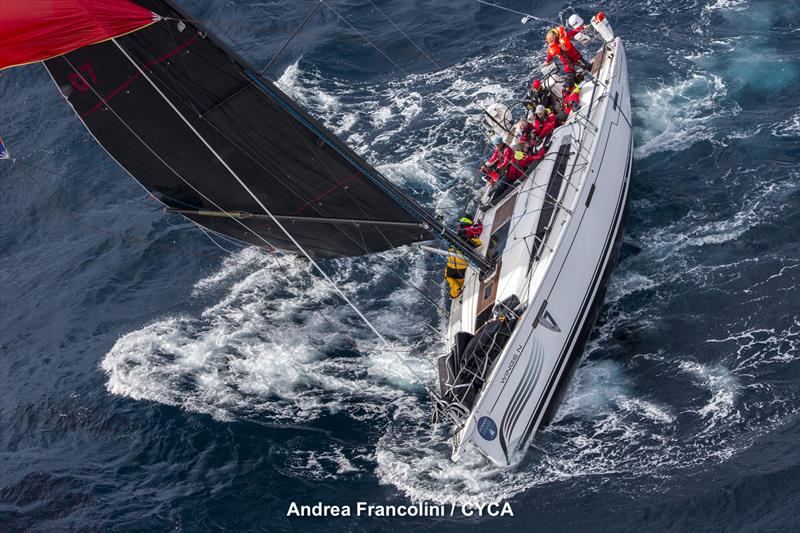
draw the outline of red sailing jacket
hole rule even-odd
[[[552,43],[548,49],[548,55],[546,61],[548,65],[557,54],[563,66],[566,73],[571,73],[574,69],[574,64],[579,62],[583,58],[578,50],[571,42],[572,37],[584,29],[584,25],[567,32],[562,25],[555,29],[557,30],[559,37],[558,43]]]
[[[545,149],[541,148],[536,154],[526,156],[519,160],[514,160],[509,168],[507,175],[507,180],[511,182],[515,181],[524,175],[530,164],[543,158],[545,154]]]
[[[508,145],[502,145],[503,149],[501,154],[500,148],[495,148],[494,152],[485,165],[491,167],[495,167],[496,170],[500,170],[506,167],[510,163],[513,158],[513,151]]]
[[[538,115],[534,115],[533,128],[534,133],[539,137],[542,138],[550,134],[555,129],[556,117],[552,112],[550,112],[543,121]]]
[[[580,108],[580,97],[579,93],[569,92],[564,98],[562,102],[562,109],[568,114],[575,109]]]

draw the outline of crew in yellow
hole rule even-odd
[[[445,278],[450,287],[450,294],[451,298],[455,299],[461,294],[465,280],[466,270],[468,265],[466,260],[457,253],[456,249],[452,247],[449,250],[450,254],[448,257],[447,265],[445,271]]]

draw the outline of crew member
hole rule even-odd
[[[488,206],[492,206],[496,204],[517,181],[527,175],[530,165],[535,162],[540,161],[544,156],[546,151],[544,147],[535,154],[527,155],[521,151],[515,152],[515,158],[504,177],[498,183],[489,202]]]
[[[552,29],[547,33],[546,38],[548,45],[548,55],[545,63],[548,64],[552,61],[554,57],[558,56],[564,68],[565,77],[569,79],[574,79],[578,67],[586,70],[590,70],[589,66],[583,58],[578,50],[571,42],[572,37],[584,29],[583,26],[567,31],[562,25]]]
[[[506,175],[507,180],[512,184],[523,176],[527,175],[532,163],[537,162],[544,158],[546,150],[543,146],[536,154],[527,155],[520,151],[515,153],[515,160],[510,167]]]
[[[550,90],[544,87],[539,79],[535,79],[532,83],[531,88],[522,100],[528,109],[532,111],[539,105],[543,105],[547,107],[552,106],[551,96],[552,94]]]
[[[445,279],[450,287],[450,296],[454,299],[459,297],[463,289],[467,266],[467,261],[457,253],[456,249],[452,247],[449,250],[450,254],[448,258],[445,270]]]
[[[550,110],[542,105],[538,105],[536,109],[533,122],[533,131],[535,135],[541,139],[543,139],[550,135],[555,128],[556,122],[556,116]]]
[[[524,151],[530,142],[531,134],[533,130],[533,126],[525,116],[519,120],[514,129],[515,141],[513,149]]]
[[[491,141],[494,146],[494,151],[491,157],[480,167],[480,171],[489,178],[490,183],[494,183],[507,168],[510,164],[513,158],[513,150],[503,142],[502,138],[499,134],[492,137]]]
[[[465,215],[459,219],[456,230],[458,235],[466,239],[471,239],[480,236],[483,230],[483,225],[481,221],[475,222],[469,217]]]
[[[563,117],[558,117],[563,122],[571,112],[577,110],[580,106],[580,85],[576,85],[564,95],[561,106],[561,111],[559,114],[563,113]]]

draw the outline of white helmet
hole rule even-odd
[[[576,28],[584,24],[583,20],[580,16],[576,14],[572,14],[568,19],[568,23],[572,28]]]
[[[543,104],[538,104],[540,105],[537,105],[535,112],[538,115],[540,115],[545,113],[546,109]]]

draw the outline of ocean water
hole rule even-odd
[[[0,134],[17,162],[0,161],[0,531],[43,530],[315,531],[381,529],[559,531],[794,531],[800,529],[800,101],[800,5],[776,0],[620,0],[602,4],[628,52],[636,145],[630,214],[622,254],[595,330],[559,414],[518,466],[499,470],[473,451],[457,464],[449,461],[449,433],[431,425],[425,391],[304,261],[210,239],[191,224],[162,210],[94,142],[38,64],[0,74]],[[522,94],[543,52],[541,24],[520,25],[518,16],[469,1],[381,1],[378,6],[437,63],[430,62],[366,0],[330,0],[337,10],[402,67],[401,72],[324,7],[276,63],[270,76],[385,174],[448,216],[468,197],[474,167],[483,149],[472,102],[484,104]],[[324,262],[325,268],[425,380],[435,381],[431,359],[444,351],[441,270],[438,260],[411,248],[368,257]],[[181,0],[181,4],[258,66],[265,64],[314,3],[283,0]],[[510,502],[514,517],[296,519],[285,516],[291,504],[430,504]],[[499,0],[500,4],[552,19],[576,10],[588,20],[595,4]]]

